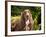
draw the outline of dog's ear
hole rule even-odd
[[[24,12],[21,12],[21,17],[24,17]]]
[[[21,14],[21,18],[23,21],[24,16],[22,11]]]

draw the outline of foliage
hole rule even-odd
[[[12,19],[11,19],[13,23],[13,20],[19,19],[21,16],[20,17],[21,13],[21,11],[22,13],[24,9],[28,9],[32,12],[32,16],[34,21],[34,28],[32,29],[37,30],[39,29],[39,24],[41,24],[41,7],[37,7],[25,6],[16,6],[12,5],[11,8],[11,13]]]

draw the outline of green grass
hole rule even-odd
[[[21,18],[21,16],[12,16],[11,19],[12,24],[13,23]]]

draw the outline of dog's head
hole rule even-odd
[[[27,9],[23,11],[22,14],[21,14],[23,19],[28,20],[29,18],[30,16],[31,18],[31,13],[29,9]]]
[[[33,18],[32,17],[31,13],[29,9],[25,9],[22,13],[21,16],[22,14],[22,19],[26,21],[29,20],[30,22],[31,19],[29,18]]]

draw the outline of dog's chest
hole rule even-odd
[[[29,29],[29,25],[28,27],[29,23],[29,20],[27,20],[26,23],[26,31],[30,30]]]
[[[27,20],[26,23],[26,25],[29,25],[29,20]]]

